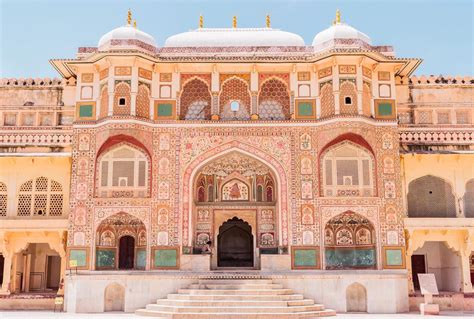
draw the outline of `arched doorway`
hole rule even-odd
[[[217,248],[218,252],[218,267],[253,267],[253,238],[251,226],[241,219],[235,217],[222,224],[219,229]]]
[[[358,283],[353,283],[347,287],[346,292],[346,312],[367,312],[367,293],[366,289],[362,284]]]
[[[130,269],[134,268],[135,243],[135,239],[131,236],[124,236],[120,238],[119,243],[119,269]]]
[[[146,228],[143,222],[138,218],[124,212],[121,212],[108,217],[101,222],[96,231],[96,252],[95,261],[96,269],[145,269],[146,265],[146,253],[147,239]]]

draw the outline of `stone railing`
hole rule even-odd
[[[474,127],[447,128],[427,127],[399,127],[399,135],[400,143],[405,144],[416,144],[425,145],[429,144],[448,145],[474,145]]]
[[[59,147],[69,147],[72,143],[72,129],[62,130],[54,130],[48,129],[42,130],[28,131],[23,129],[21,130],[6,130],[0,129],[0,145],[3,147],[13,147],[36,146]]]

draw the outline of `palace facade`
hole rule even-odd
[[[133,26],[129,15],[127,24],[104,35],[95,47],[80,47],[74,59],[51,59],[51,65],[62,75],[60,79],[1,79],[0,87],[0,308],[50,307],[57,292],[65,297],[64,309],[71,312],[135,311],[203,278],[268,278],[337,311],[402,312],[415,309],[422,300],[416,273],[434,273],[441,293],[435,300],[444,309],[474,309],[472,292],[474,224],[474,81],[471,77],[412,76],[422,59],[397,57],[392,46],[374,45],[367,35],[340,21],[339,14],[331,27],[318,33],[310,46],[298,35],[272,28],[268,17],[264,28],[238,28],[236,18],[232,28],[204,28],[202,18],[198,29],[171,36],[159,46],[153,37]]]

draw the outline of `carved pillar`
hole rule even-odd
[[[4,262],[3,277],[3,281],[2,286],[0,292],[0,294],[9,295],[11,292],[10,288],[11,278],[12,257],[13,254],[9,253],[11,252],[4,251],[3,252]]]

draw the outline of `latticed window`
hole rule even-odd
[[[466,190],[463,199],[464,205],[464,209],[465,217],[467,217],[474,218],[474,179],[472,179],[466,183]]]
[[[122,145],[106,153],[98,162],[99,175],[99,195],[102,197],[145,197],[147,193],[148,181],[148,171],[149,165],[147,156],[142,152],[127,145]]]
[[[56,181],[43,177],[39,177],[33,180],[30,180],[22,184],[19,191],[17,213],[18,216],[62,216],[64,205],[64,198],[62,185]]]
[[[427,175],[410,182],[408,189],[408,193],[407,197],[408,205],[408,217],[456,217],[455,197],[453,193],[451,185],[441,178],[431,175]]]
[[[441,112],[438,112],[437,114],[438,120],[438,124],[449,124],[450,122],[450,113],[445,111]]]
[[[7,210],[7,187],[5,183],[0,182],[0,216],[6,216]]]
[[[421,124],[432,124],[432,112],[430,111],[419,111],[418,114],[418,123]]]
[[[457,111],[456,114],[456,123],[459,124],[468,124],[470,123],[469,118],[469,112],[467,111]]]
[[[345,142],[333,148],[323,155],[322,161],[323,169],[323,174],[324,196],[373,196],[374,183],[373,180],[373,161],[372,157],[368,151],[349,142]]]
[[[283,120],[289,118],[290,112],[290,98],[287,87],[283,82],[277,79],[270,79],[263,84],[260,90],[259,97],[259,105],[258,110],[260,118],[266,120]]]

